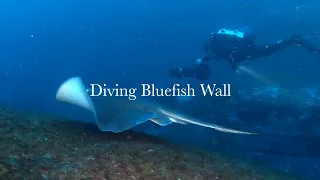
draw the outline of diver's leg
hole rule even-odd
[[[299,35],[293,35],[288,41],[290,44],[295,45],[301,46],[303,48],[307,50],[312,53],[316,53],[319,52],[319,48],[314,47],[310,42],[303,38]]]
[[[264,57],[270,56],[276,52],[280,51],[281,50],[291,44],[286,40],[284,41],[280,41],[274,44],[263,46],[257,46],[249,47],[249,49],[247,55],[247,59],[251,60],[259,58]]]
[[[293,45],[297,45],[302,47],[309,51],[310,52],[315,53],[319,52],[319,49],[315,48],[312,44],[298,35],[294,35],[290,37],[290,38],[279,41],[277,43],[269,45],[263,46],[250,47],[247,54],[248,54],[248,59],[254,59],[262,57],[270,56],[274,53],[279,51],[285,48]]]
[[[199,80],[206,80],[208,79],[210,74],[209,69],[209,68],[208,64],[202,64],[191,67],[179,68],[171,68],[169,71],[169,75],[172,77],[181,79],[184,78],[191,78],[193,77],[198,79]]]

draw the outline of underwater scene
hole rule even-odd
[[[71,1],[34,0],[30,1],[0,1],[0,56],[1,60],[0,127],[0,179],[7,180],[315,180],[320,179],[320,27],[320,1],[313,0],[269,1],[239,0],[205,0],[199,1],[139,0]]]

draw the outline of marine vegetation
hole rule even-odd
[[[95,125],[87,124],[77,121],[72,121],[41,114],[26,112],[21,112],[7,108],[0,109],[0,129],[1,133],[0,138],[0,179],[13,180],[30,179],[57,179],[80,180],[84,179],[105,180],[303,180],[295,175],[281,173],[273,170],[267,169],[213,152],[205,152],[195,149],[172,145],[164,142],[159,139],[130,131],[125,131],[121,133],[103,132],[99,131]]]

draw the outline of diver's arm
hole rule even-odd
[[[233,70],[238,70],[239,66],[234,60],[231,54],[230,55],[228,58],[226,58],[227,61],[231,66]],[[208,61],[216,59],[212,56],[205,56],[204,58],[200,59],[199,58],[196,62],[196,65],[199,65],[203,63]]]
[[[319,48],[316,47],[310,42],[306,39],[299,35],[293,35],[287,40],[285,40],[291,44],[301,46],[305,49],[312,53],[319,53]]]
[[[230,54],[230,56],[226,59],[231,66],[233,70],[237,71],[239,67],[239,66],[234,60],[233,56]]]
[[[205,63],[211,60],[212,60],[216,59],[212,56],[206,56],[200,59],[197,59],[195,63],[197,65],[201,65],[199,64]]]
[[[216,59],[213,57],[215,56],[206,56],[202,58],[202,61],[205,62]]]

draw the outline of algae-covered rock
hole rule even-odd
[[[211,180],[252,180],[256,179],[273,180],[298,180],[303,179],[290,174],[285,174],[266,169],[229,158],[220,154],[201,152],[197,150],[188,150],[184,147],[177,147],[167,144],[156,138],[128,131],[119,134],[109,133],[103,133],[97,130],[96,126],[69,121],[64,121],[60,119],[52,117],[25,113],[18,113],[11,110],[1,109],[0,114],[2,118],[1,125],[12,130],[1,134],[0,139],[0,147],[1,151],[0,160],[0,179],[60,179],[77,180],[84,179],[107,180]]]

